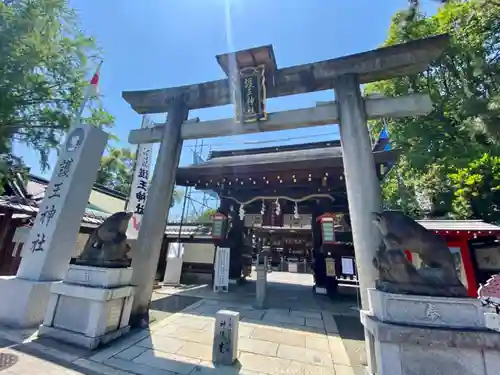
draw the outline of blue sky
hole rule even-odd
[[[79,11],[84,32],[95,37],[103,52],[104,63],[101,70],[100,90],[105,108],[117,118],[113,132],[120,138],[120,146],[127,146],[128,131],[140,127],[140,118],[121,97],[122,91],[160,88],[201,82],[224,78],[224,74],[214,58],[218,54],[268,44],[273,45],[278,67],[284,67],[338,57],[375,48],[385,40],[392,14],[408,5],[406,0],[156,0],[70,0],[71,5]],[[211,139],[203,141],[214,149],[250,147],[248,142],[280,140],[290,138],[294,140],[260,144],[260,146],[318,141],[338,138],[337,125],[323,127]],[[329,91],[268,100],[269,112],[312,106],[318,100],[333,100],[333,93]],[[190,117],[199,117],[203,120],[232,117],[234,112],[230,106],[191,111]],[[50,177],[50,171],[41,173],[36,155],[22,146],[16,146],[16,151],[24,155],[34,174]],[[427,13],[435,12],[437,1],[423,0],[423,10]],[[192,160],[188,148],[194,141],[184,143],[186,149],[180,164],[189,164]],[[165,115],[156,115],[155,120],[165,119]],[[310,137],[314,134],[329,134],[324,136]]]

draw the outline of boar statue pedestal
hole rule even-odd
[[[380,230],[382,241],[373,263],[379,272],[379,279],[374,288],[368,290],[369,304],[360,314],[365,331],[369,375],[415,375],[419,374],[434,375],[490,375],[498,373],[497,365],[500,361],[500,335],[486,329],[480,300],[467,297],[467,290],[459,280],[453,256],[444,240],[402,213],[393,210],[373,214],[373,223]],[[418,270],[406,257],[404,249],[420,256],[423,266]]]
[[[70,265],[67,273],[62,283],[55,283],[51,289],[51,296],[43,324],[40,326],[39,335],[56,339],[92,350],[128,332],[130,328],[129,321],[133,300],[133,288],[130,284],[132,273],[127,255],[130,249],[127,240],[126,232],[132,213],[126,212],[118,212],[106,219],[90,236],[81,254],[74,264]]]

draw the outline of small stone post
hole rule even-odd
[[[266,296],[267,284],[267,272],[268,260],[267,255],[261,253],[258,255],[256,267],[257,278],[256,283],[256,308],[264,308]]]
[[[236,359],[238,354],[238,344],[239,312],[237,312],[226,310],[221,310],[216,313],[212,360],[215,364],[232,365]]]
[[[188,109],[185,104],[184,97],[180,96],[174,100],[168,112],[168,118],[163,130],[163,134],[151,184],[149,189],[140,230],[133,254],[132,265],[133,270],[132,283],[136,288],[131,318],[131,326],[146,326],[149,322],[148,310],[153,288],[154,280],[158,263],[174,187],[176,171],[178,166],[182,147],[181,126],[188,116]]]

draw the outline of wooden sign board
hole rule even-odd
[[[249,67],[241,69],[239,75],[239,80],[232,80],[233,86],[232,90],[234,97],[236,121],[240,123],[248,123],[260,121],[264,121],[267,119],[266,106],[266,93],[265,70],[264,64],[257,67]]]

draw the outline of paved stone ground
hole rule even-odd
[[[155,325],[153,329],[133,342],[89,358],[124,371],[140,374],[152,374],[171,375],[175,374],[190,375],[274,374],[305,375],[321,374],[326,375],[353,375],[353,371],[333,317],[329,312],[280,309],[257,310],[248,305],[227,303],[211,300],[202,300],[182,312],[173,315]],[[214,366],[212,362],[212,347],[214,328],[215,313],[222,309],[228,309],[240,312],[241,323],[239,328],[238,361],[234,366]]]
[[[30,345],[24,344],[16,344],[9,341],[0,339],[0,373],[4,375],[74,375],[81,374],[98,375],[99,373],[86,368],[79,367],[78,365],[66,362],[62,360],[45,355],[42,352],[33,350]]]
[[[295,374],[306,375],[319,374],[354,375],[363,374],[363,361],[359,359],[358,349],[363,348],[364,340],[359,340],[359,332],[352,333],[350,327],[360,330],[356,325],[355,298],[334,303],[323,297],[314,297],[306,275],[293,275],[273,272],[269,274],[270,284],[268,299],[272,307],[264,310],[254,309],[251,305],[254,299],[251,282],[241,287],[232,287],[233,293],[215,294],[206,288],[188,288],[166,289],[155,292],[153,299],[153,315],[156,319],[149,329],[135,332],[98,351],[92,353],[48,340],[34,340],[33,331],[0,330],[0,337],[15,337],[10,341],[25,342],[17,345],[0,344],[0,375],[65,374],[110,374],[125,375],[136,374],[159,375],[230,375]],[[221,308],[240,312],[239,348],[238,360],[234,366],[214,366],[211,361],[215,314]],[[2,370],[2,362],[14,364]],[[338,324],[342,324],[339,335]]]
[[[364,328],[360,321],[359,317],[345,316],[338,315],[334,317],[339,329],[339,333],[342,338],[343,343],[352,366],[356,375],[366,375],[366,373],[363,366],[367,366],[367,362],[365,346]]]
[[[359,312],[355,309],[357,306],[356,289],[352,288],[344,288],[343,292],[347,294],[337,297],[334,301],[325,296],[318,296],[313,293],[313,276],[309,274],[298,274],[274,271],[268,274],[268,282],[266,304],[267,308],[309,309],[330,311],[335,315],[345,315],[359,317]],[[157,294],[190,296],[205,299],[212,299],[250,305],[254,304],[256,287],[255,285],[256,275],[253,271],[251,279],[240,285],[231,285],[229,289],[229,293],[219,294],[213,293],[212,288],[206,285],[199,285],[175,287],[165,287],[156,291]]]

